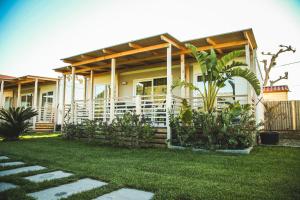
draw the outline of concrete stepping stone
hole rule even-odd
[[[26,179],[33,182],[37,183],[41,182],[46,181],[57,179],[68,177],[74,175],[71,173],[69,173],[61,171],[54,171],[52,172],[40,174],[35,175],[26,177],[24,178]]]
[[[84,178],[86,179],[81,179],[75,182],[66,184],[51,188],[36,192],[32,193],[29,193],[28,195],[38,200],[56,200],[68,197],[75,194],[90,190],[101,187],[107,184],[107,183],[95,180],[88,178]]]
[[[0,156],[0,160],[5,160],[10,159],[6,156]]]
[[[23,165],[26,163],[22,162],[16,161],[18,162],[12,162],[0,163],[1,168],[2,167],[13,166]]]
[[[5,190],[13,189],[19,186],[13,184],[4,182],[0,182],[0,192],[7,191]]]
[[[0,177],[16,174],[26,172],[36,171],[46,169],[46,168],[41,166],[35,165],[36,166],[31,166],[18,168],[9,170],[0,171]]]
[[[133,189],[124,188],[117,190],[99,197],[93,200],[150,200],[153,198],[154,194],[150,192],[147,192],[139,190]]]

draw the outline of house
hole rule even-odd
[[[256,51],[257,46],[252,29],[246,29],[244,30],[185,41],[180,41],[174,37],[167,33],[104,48],[61,59],[69,65],[54,70],[63,74],[63,98],[62,123],[67,120],[72,122],[79,123],[86,119],[99,119],[105,121],[112,121],[115,117],[129,111],[133,111],[138,114],[142,114],[156,126],[167,128],[167,139],[171,138],[168,117],[168,112],[171,110],[178,112],[182,98],[187,98],[193,108],[197,108],[201,107],[201,99],[195,92],[182,88],[176,88],[172,90],[173,82],[179,80],[184,80],[200,86],[201,74],[190,52],[185,45],[187,43],[193,44],[200,50],[208,50],[212,48],[216,49],[219,56],[234,50],[244,49],[246,54],[238,59],[244,61],[253,72],[257,72]],[[258,99],[253,90],[247,82],[240,78],[235,78],[232,82],[227,84],[221,91],[217,99],[218,108],[238,99],[242,103],[248,103],[253,105],[253,110],[256,111],[260,109],[257,103]],[[84,80],[83,98],[79,100],[75,100],[75,76],[81,76]],[[65,104],[66,84],[66,76],[71,76],[71,99],[71,104]],[[258,121],[263,112],[256,112]]]
[[[59,86],[59,81],[55,78],[36,76],[29,75],[20,77],[13,77],[4,75],[0,75],[1,86],[0,99],[0,106],[5,108],[21,106],[26,107],[32,107],[38,111],[38,116],[35,117],[32,122],[33,126],[33,129],[40,131],[51,131],[54,129],[57,117],[57,111],[56,113],[58,102],[58,96],[57,94]]]
[[[289,89],[287,85],[281,85],[279,86],[267,86],[263,87],[263,95],[264,101],[288,101],[288,95]]]

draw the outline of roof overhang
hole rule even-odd
[[[252,50],[257,48],[257,46],[252,29],[246,29],[238,31],[210,36],[181,42],[174,37],[167,33],[124,43],[96,50],[73,56],[62,59],[63,62],[68,63],[68,66],[54,69],[57,72],[67,74],[71,74],[71,67],[75,67],[75,73],[81,75],[88,75],[92,69],[96,73],[101,73],[110,71],[111,61],[113,58],[117,59],[117,68],[119,69],[150,65],[163,62],[166,60],[166,53],[165,49],[170,45],[173,45],[172,51],[173,61],[179,60],[180,55],[185,54],[187,60],[194,58],[190,55],[190,51],[186,48],[185,44],[190,43],[197,47],[199,51],[205,51],[213,48],[220,54],[243,48],[248,43]]]

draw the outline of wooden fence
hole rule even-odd
[[[274,111],[279,114],[272,120],[271,125],[271,129],[274,130],[281,131],[300,130],[300,100],[296,101],[272,101],[264,102],[269,106],[275,106]],[[265,128],[267,128],[266,125]]]

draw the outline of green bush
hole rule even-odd
[[[65,125],[64,132],[64,136],[68,139],[72,139],[78,137],[83,137],[87,138],[91,141],[96,138],[100,139],[104,143],[115,146],[142,147],[145,143],[149,143],[153,137],[155,132],[153,128],[143,117],[138,115],[134,113],[125,113],[124,115],[116,117],[111,123],[98,121],[94,120],[86,120],[81,124],[75,124],[69,123]]]
[[[258,131],[258,125],[256,125],[255,117],[251,109],[250,105],[242,105],[238,102],[231,104],[226,108],[221,111],[215,111],[210,113],[206,112],[193,110],[191,115],[192,121],[186,122],[182,112],[185,109],[186,105],[182,105],[182,109],[178,116],[170,113],[170,124],[172,131],[172,137],[178,139],[181,146],[190,146],[203,148],[216,149],[222,148],[237,149],[246,148],[252,146],[254,143],[256,135]]]
[[[30,107],[26,108],[22,107],[13,108],[15,107],[11,107],[8,109],[0,109],[0,135],[6,140],[18,140],[19,136],[28,130],[31,125],[29,121],[30,119],[38,114],[35,110]]]

